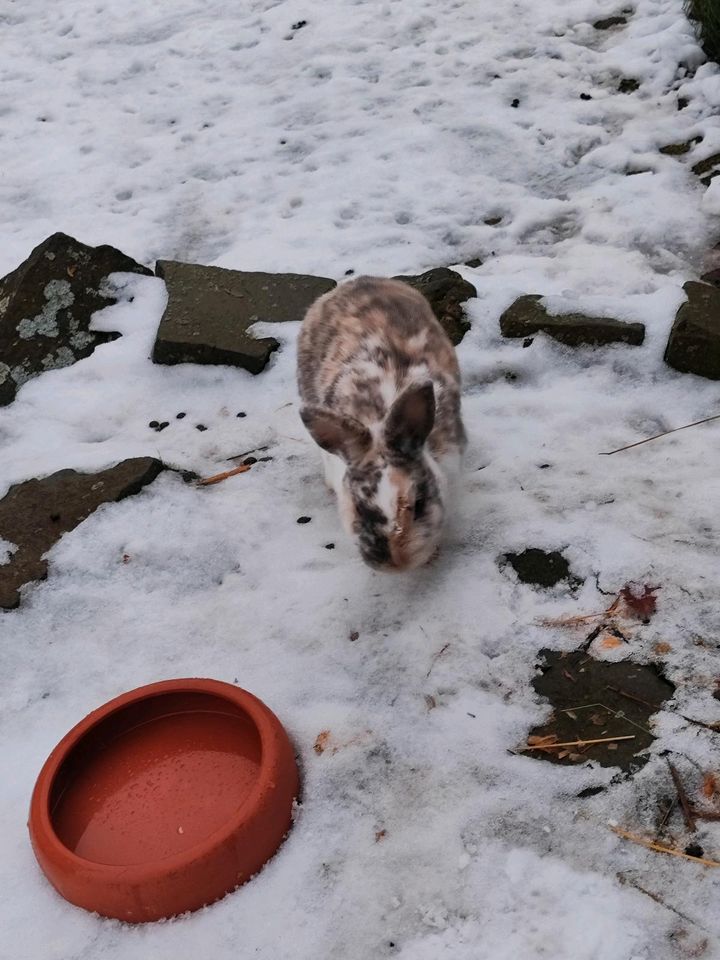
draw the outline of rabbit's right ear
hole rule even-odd
[[[327,409],[318,407],[305,407],[300,412],[301,419],[315,441],[322,449],[341,457],[349,464],[360,462],[369,450],[372,442],[370,431],[363,424],[351,417],[338,415]]]

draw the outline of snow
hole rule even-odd
[[[718,67],[705,63],[678,0],[638,0],[626,26],[598,32],[590,24],[618,10],[603,0],[344,2],[177,0],[172,4],[22,0],[2,7],[3,57],[0,66],[0,210],[4,224],[0,275],[14,268],[48,234],[61,229],[90,244],[111,243],[143,262],[172,257],[242,269],[309,271],[341,279],[347,270],[391,274],[484,258],[480,268],[458,268],[479,290],[467,308],[474,325],[459,349],[470,447],[466,474],[442,559],[431,568],[398,579],[366,570],[345,539],[322,481],[319,456],[299,423],[294,376],[295,323],[272,331],[284,341],[269,370],[256,378],[228,367],[153,366],[148,358],[167,294],[160,279],[121,275],[121,302],[95,315],[94,327],[124,334],[77,364],[30,381],[0,414],[0,488],[64,468],[99,470],[127,457],[149,455],[205,475],[229,468],[228,457],[266,445],[272,460],[214,487],[199,489],[169,471],[136,496],[102,508],[50,550],[48,580],[25,589],[21,608],[0,617],[4,777],[0,792],[0,955],[25,960],[229,957],[460,960],[551,957],[575,960],[638,960],[720,956],[716,872],[623,842],[608,824],[652,834],[660,793],[671,793],[662,751],[672,750],[687,777],[718,766],[715,735],[682,719],[715,722],[719,594],[717,425],[707,424],[607,458],[598,454],[720,411],[718,384],[669,370],[661,358],[685,280],[697,277],[716,234],[717,185],[706,192],[689,167],[720,148]],[[58,898],[37,869],[24,827],[32,784],[50,749],[85,713],[127,688],[176,676],[210,676],[247,686],[280,715],[300,753],[305,795],[289,840],[257,879],[220,903],[187,918],[135,929],[89,915]],[[589,766],[562,768],[510,753],[549,712],[529,687],[540,648],[574,649],[585,634],[540,625],[541,619],[596,611],[627,581],[660,584],[658,614],[632,633],[628,653],[654,663],[658,642],[677,696],[660,718],[650,763],[630,781]],[[570,349],[539,336],[529,349],[499,336],[498,317],[516,295],[541,293],[553,307],[646,323],[643,348]],[[519,583],[497,558],[528,546],[564,550],[584,587],[538,591]],[[697,835],[708,856],[720,857],[720,828],[710,822]],[[704,137],[687,157],[664,156],[659,146]],[[641,82],[637,93],[616,92],[623,76]],[[325,729],[333,747],[318,755],[312,745]],[[580,800],[579,791],[603,784],[608,791]],[[161,434],[147,428],[153,419],[171,423]],[[0,540],[0,564],[13,547]]]

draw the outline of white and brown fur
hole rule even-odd
[[[342,285],[315,301],[302,323],[298,347],[298,383],[302,404],[301,419],[323,451],[328,484],[336,491],[344,526],[357,539],[363,559],[372,567],[389,570],[414,569],[432,558],[440,546],[449,478],[457,470],[466,441],[460,410],[460,375],[455,350],[424,297],[403,282],[383,278],[361,277]]]

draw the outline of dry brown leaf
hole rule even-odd
[[[377,843],[386,837],[387,833],[386,829],[382,829],[375,832],[375,842]]]
[[[598,640],[598,646],[603,649],[613,649],[623,645],[623,641],[612,634],[607,633]]]
[[[425,702],[428,710],[432,710],[437,706],[437,702],[433,696],[429,694],[425,694]]]
[[[330,730],[323,730],[317,735],[314,745],[314,751],[319,755],[323,753],[327,747],[331,736]]]
[[[706,773],[703,779],[702,792],[703,796],[709,799],[713,798],[718,792],[718,785],[716,777],[713,773]]]
[[[543,746],[549,746],[557,742],[558,738],[555,734],[542,736],[534,735],[528,736],[527,741],[528,746],[542,747]]]
[[[654,645],[653,649],[655,653],[662,655],[671,652],[672,648],[670,644],[666,642],[659,642]]]
[[[631,584],[626,584],[622,589],[619,594],[629,612],[640,620],[645,621],[649,620],[656,611],[657,601],[656,592],[660,588],[644,585],[641,593],[639,588]]]

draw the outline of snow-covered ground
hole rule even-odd
[[[1,616],[0,955],[15,960],[193,960],[197,958],[471,960],[640,960],[720,956],[717,871],[628,844],[610,832],[611,821],[640,834],[652,832],[659,793],[669,791],[663,751],[672,749],[687,775],[720,767],[716,735],[681,719],[719,720],[713,690],[720,633],[719,426],[711,423],[606,459],[598,453],[720,411],[719,385],[667,369],[661,356],[685,280],[697,276],[716,237],[720,181],[704,191],[689,166],[720,148],[720,72],[704,62],[678,0],[636,0],[626,26],[598,32],[591,23],[622,8],[609,0],[387,0],[245,0],[122,0],[0,1],[0,276],[14,267],[47,235],[60,229],[87,243],[112,243],[144,263],[171,257],[243,269],[308,271],[340,279],[348,269],[392,275],[483,257],[480,269],[458,268],[479,290],[468,308],[474,326],[460,347],[470,445],[463,493],[442,561],[412,576],[388,577],[368,571],[345,541],[319,475],[317,452],[298,423],[294,377],[295,324],[282,329],[283,349],[261,377],[221,367],[157,367],[147,359],[166,297],[160,279],[128,277],[125,298],[95,321],[125,335],[74,366],[36,378],[0,414],[0,488],[65,467],[100,469],[128,456],[150,455],[205,475],[228,467],[226,458],[264,444],[273,460],[215,487],[200,490],[168,472],[137,496],[101,509],[51,550],[49,579],[25,589],[21,609]],[[33,781],[54,743],[86,712],[127,688],[187,674],[236,681],[262,697],[283,719],[302,757],[305,801],[280,855],[251,884],[202,913],[136,929],[89,915],[58,898],[37,869],[24,826]],[[603,609],[611,592],[629,580],[660,585],[658,613],[622,651],[650,663],[660,641],[677,696],[659,718],[652,759],[638,776],[581,801],[579,791],[610,782],[613,770],[556,766],[510,753],[549,712],[529,687],[539,648],[574,649],[585,633],[540,626],[539,619]],[[499,336],[498,317],[517,295],[538,292],[562,306],[647,323],[645,346],[571,350],[539,337],[529,349]],[[533,590],[497,565],[501,554],[528,546],[564,550],[585,584],[578,593]],[[720,858],[720,824],[708,824],[698,833],[707,857]],[[659,146],[703,136],[688,158],[660,155]],[[616,92],[622,76],[640,81],[637,93]],[[336,751],[312,749],[324,729]],[[677,817],[670,832],[681,845],[688,840]],[[171,421],[159,435],[147,427],[152,419]],[[0,540],[0,564],[13,548]]]

